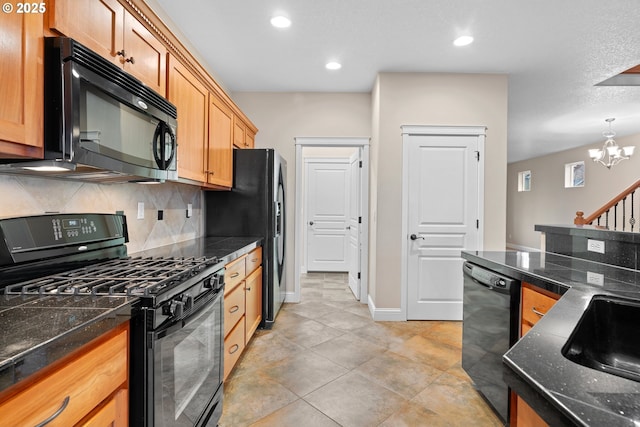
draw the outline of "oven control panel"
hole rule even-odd
[[[14,218],[0,219],[0,242],[4,242],[9,253],[19,253],[39,251],[72,245],[86,245],[90,243],[104,241],[110,239],[127,238],[125,217],[121,215],[103,214],[51,214],[47,215]],[[0,253],[4,251],[0,248]]]

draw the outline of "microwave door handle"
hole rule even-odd
[[[153,155],[156,163],[160,169],[164,169],[164,164],[163,160],[164,156],[162,152],[163,151],[163,147],[161,143],[161,139],[164,134],[163,123],[161,120],[157,125],[153,135],[152,148]]]

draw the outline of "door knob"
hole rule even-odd
[[[416,234],[411,234],[410,237],[411,240],[415,240],[420,239],[424,240],[425,238],[421,236],[417,236]]]
[[[309,225],[311,226],[315,223],[313,221],[309,221]]]

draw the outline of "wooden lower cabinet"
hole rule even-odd
[[[227,264],[225,274],[224,309],[225,310],[224,323],[225,338],[224,343],[224,379],[226,379],[239,359],[244,349],[259,326],[262,319],[262,248],[258,247],[249,253]]]
[[[261,322],[262,318],[262,268],[260,265],[254,272],[249,275],[245,281],[246,308],[245,309],[245,343],[247,344],[257,329]]]
[[[560,297],[560,295],[555,294],[525,282],[523,282],[521,292],[521,330],[520,336],[524,336],[548,311],[557,301]]]
[[[520,337],[524,336],[551,308],[561,296],[550,292],[529,283],[523,281],[521,290],[520,309]],[[512,419],[515,418],[515,423],[510,423],[518,427],[544,427],[549,426],[523,399],[512,392],[511,406]]]
[[[548,425],[521,397],[517,396],[512,402],[516,402],[517,407],[516,420],[516,427],[547,427]]]
[[[28,426],[38,425],[51,418],[49,426],[71,426],[77,424],[91,426],[128,426],[128,404],[129,326],[127,322],[93,341],[68,356],[19,383],[2,392],[0,396],[0,424],[10,426]]]

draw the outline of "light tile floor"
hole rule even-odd
[[[225,384],[223,417],[218,424],[222,427],[261,426],[295,427],[352,426],[364,427],[375,426],[501,426],[498,419],[472,386],[468,377],[461,367],[462,322],[439,321],[373,322],[366,305],[356,301],[348,287],[346,273],[309,273],[302,282],[302,302],[298,304],[284,304],[272,330],[258,330]]]

